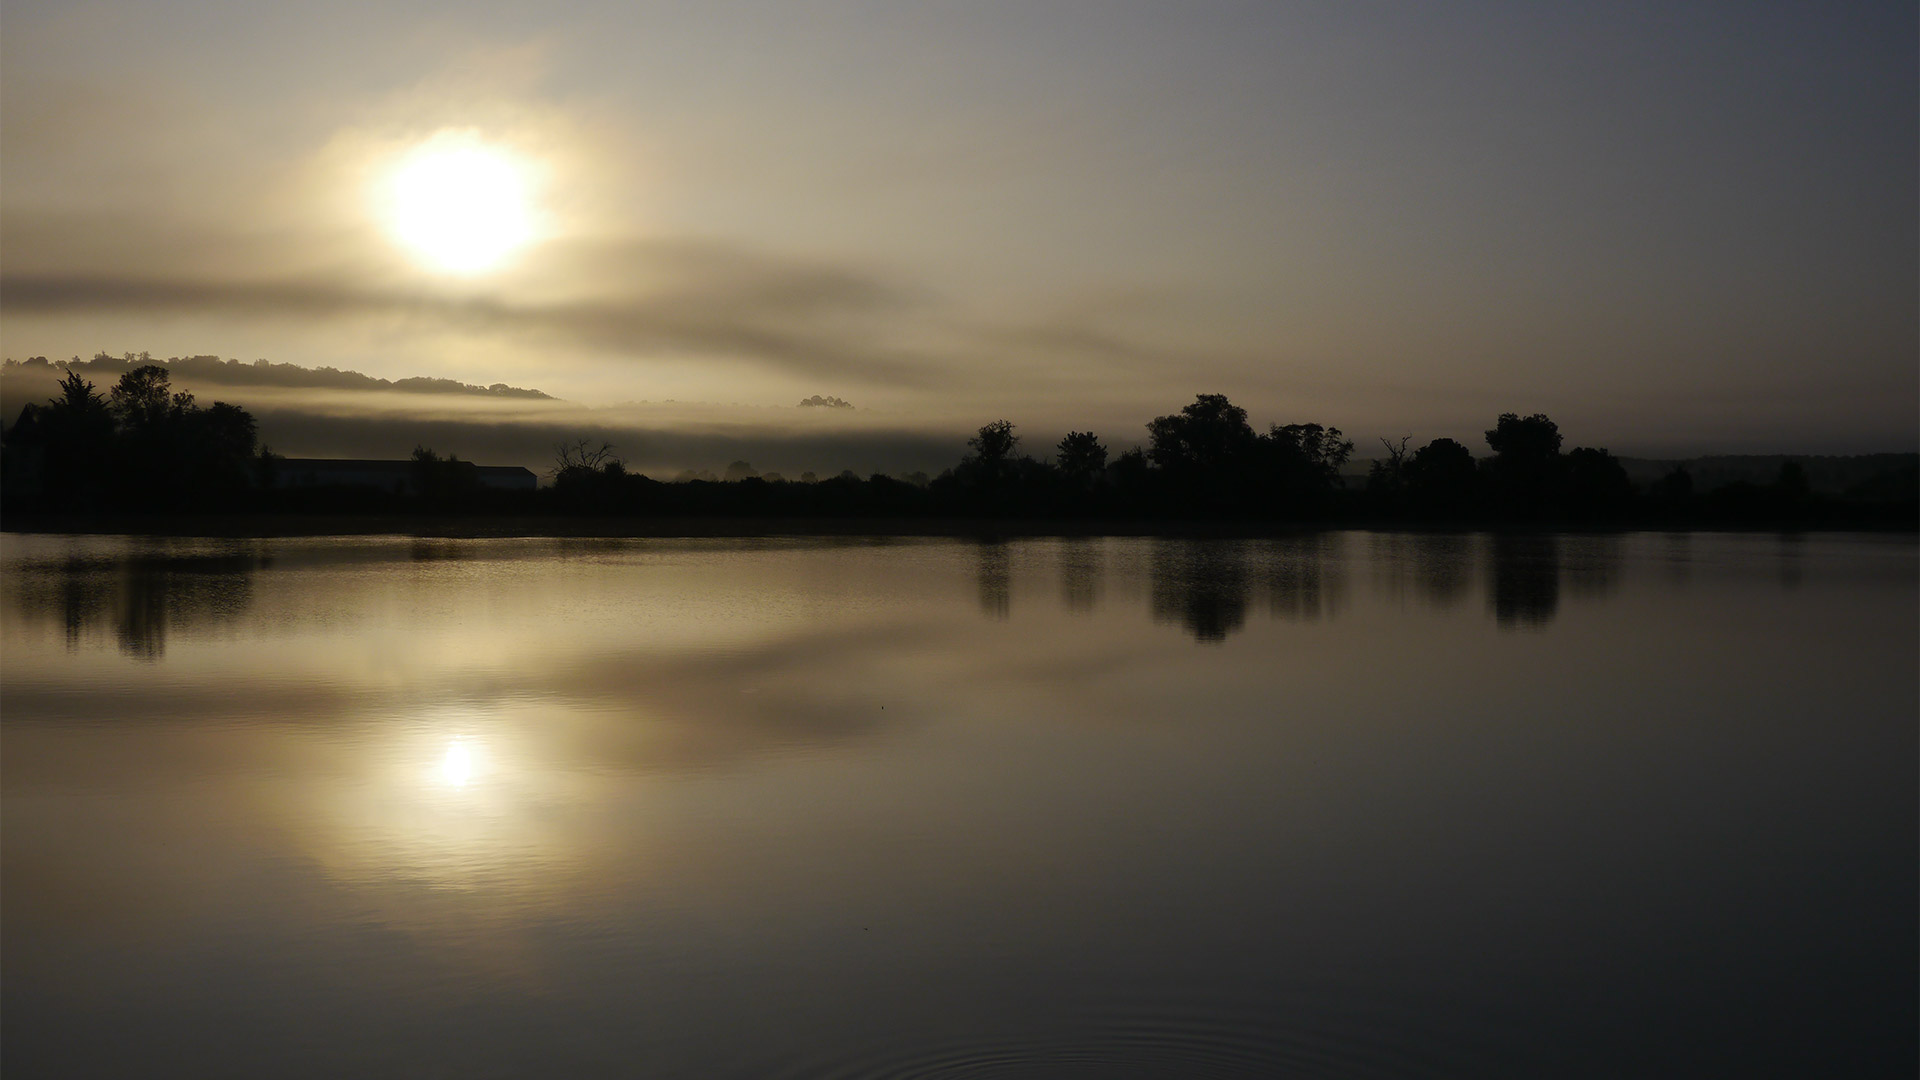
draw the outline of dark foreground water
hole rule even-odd
[[[1693,1076],[1914,1074],[1920,966],[1920,600],[1912,538],[1683,535],[1496,537],[1342,534],[1267,541],[179,541],[7,536],[3,539],[0,1063],[8,1080],[42,1076]]]

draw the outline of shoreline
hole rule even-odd
[[[1446,521],[1414,522],[1379,520],[1266,521],[1061,518],[805,517],[483,515],[465,516],[406,515],[70,515],[15,514],[0,521],[0,532],[27,535],[113,535],[258,539],[305,537],[384,536],[460,539],[533,537],[570,538],[926,537],[1022,538],[1043,537],[1160,536],[1198,538],[1258,538],[1344,530],[1411,533],[1546,533],[1711,532],[1776,533],[1843,532],[1906,534],[1920,533],[1920,523],[1857,521],[1759,522],[1615,522],[1611,523]]]

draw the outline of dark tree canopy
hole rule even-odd
[[[1804,468],[1800,463],[1793,461],[1783,461],[1772,486],[1775,493],[1795,502],[1805,500],[1810,493],[1810,485]]]
[[[470,493],[479,487],[478,471],[474,464],[451,454],[443,458],[435,450],[417,444],[412,454],[414,490],[421,498],[431,501],[444,501]]]
[[[1556,424],[1543,414],[1534,414],[1524,418],[1508,412],[1499,417],[1495,428],[1485,432],[1485,438],[1494,455],[1487,465],[1489,496],[1499,512],[1524,519],[1536,518],[1550,512],[1561,499],[1566,462],[1559,453],[1562,439]]]
[[[1057,467],[1064,476],[1076,482],[1085,483],[1100,475],[1106,467],[1108,451],[1094,433],[1073,431],[1067,434],[1057,445]]]
[[[989,465],[995,465],[1010,458],[1020,438],[1013,433],[1015,425],[1005,419],[994,421],[982,426],[974,438],[968,439],[968,446],[972,448],[980,461]]]
[[[1403,436],[1396,440],[1381,438],[1381,442],[1387,454],[1387,458],[1375,460],[1369,467],[1367,490],[1376,497],[1399,499],[1404,493],[1409,450],[1410,436]]]
[[[1511,412],[1499,416],[1496,427],[1485,432],[1485,439],[1496,455],[1507,459],[1536,461],[1551,458],[1559,453],[1563,440],[1555,423],[1543,414],[1533,414],[1523,419]]]
[[[1650,493],[1654,499],[1670,507],[1684,505],[1694,497],[1694,482],[1690,472],[1682,465],[1676,464],[1652,486]]]
[[[1232,404],[1224,394],[1202,394],[1176,414],[1158,417],[1149,422],[1150,449],[1147,454],[1155,466],[1177,473],[1215,470],[1230,466],[1247,455],[1257,438],[1247,421],[1247,411]]]
[[[1623,465],[1605,449],[1578,447],[1567,454],[1562,501],[1569,511],[1586,516],[1611,513],[1623,508],[1633,497],[1633,486]]]
[[[1192,511],[1210,513],[1300,513],[1340,486],[1339,471],[1351,454],[1353,445],[1338,429],[1315,424],[1274,425],[1265,435],[1256,434],[1247,421],[1247,411],[1233,404],[1222,394],[1201,395],[1179,413],[1155,418],[1148,426],[1152,446],[1147,455],[1165,479],[1165,498],[1184,504]]]
[[[176,395],[170,393],[170,373],[164,366],[148,364],[124,373],[110,394],[110,405],[118,421],[130,430],[144,432],[156,430],[174,415],[191,407],[193,403],[192,395],[184,393]]]
[[[8,447],[36,447],[43,462],[39,479],[43,504],[59,509],[82,510],[110,507],[145,510],[173,510],[227,504],[254,484],[263,459],[256,456],[257,430],[253,416],[237,406],[220,401],[201,409],[190,393],[173,393],[167,368],[145,363],[123,373],[106,398],[77,373],[70,370],[60,382],[58,395],[44,406],[29,406],[7,438]]]
[[[111,411],[106,400],[98,394],[93,383],[82,379],[78,373],[69,371],[60,382],[60,396],[50,403],[51,408],[64,411],[70,415],[95,417],[101,422],[110,424],[112,419]]]
[[[1406,467],[1409,485],[1418,487],[1469,479],[1475,474],[1476,466],[1471,453],[1466,446],[1450,438],[1438,438],[1416,450],[1409,459]]]
[[[1340,429],[1314,424],[1293,424],[1273,427],[1261,441],[1269,451],[1268,457],[1283,488],[1296,494],[1329,491],[1340,485],[1339,472],[1353,452],[1353,442],[1345,439]]]

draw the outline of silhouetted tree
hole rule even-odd
[[[977,459],[990,468],[997,466],[1011,457],[1020,437],[1013,434],[1015,425],[1005,419],[994,421],[982,426],[974,437],[968,440],[968,446],[972,448]]]
[[[1397,441],[1384,438],[1379,439],[1387,453],[1387,458],[1374,460],[1368,468],[1367,493],[1384,504],[1397,505],[1403,497],[1406,481],[1405,473],[1411,436],[1402,436]]]
[[[1494,455],[1486,465],[1496,498],[1505,510],[1525,516],[1537,515],[1548,509],[1559,491],[1563,463],[1559,451],[1562,441],[1557,425],[1543,414],[1533,414],[1523,419],[1511,412],[1499,417],[1495,428],[1485,432],[1485,438]]]
[[[255,451],[258,432],[254,418],[243,409],[225,402],[217,402],[204,410],[187,407],[175,419],[179,441],[180,463],[194,480],[201,500],[232,500],[251,485],[256,469]]]
[[[1803,503],[1810,497],[1811,489],[1804,466],[1796,461],[1783,461],[1772,485],[1772,492],[1785,503]]]
[[[1405,472],[1409,503],[1417,510],[1428,513],[1458,514],[1467,510],[1473,502],[1477,478],[1476,464],[1468,448],[1453,439],[1438,438],[1418,449],[1407,462]]]
[[[952,470],[935,481],[936,485],[961,500],[965,508],[974,511],[1001,512],[1008,509],[1009,490],[1019,472],[1015,451],[1020,439],[1010,421],[1002,419],[983,425],[967,443],[972,451]]]
[[[1562,443],[1562,438],[1555,423],[1543,414],[1534,414],[1522,419],[1512,412],[1499,416],[1495,428],[1485,432],[1486,441],[1497,456],[1516,461],[1534,461],[1550,459],[1558,454]]]
[[[443,503],[474,493],[480,487],[476,466],[453,455],[442,458],[430,448],[417,445],[412,453],[414,490],[420,498],[429,502]]]
[[[556,444],[554,462],[550,472],[552,498],[567,509],[604,511],[636,502],[640,489],[629,483],[624,461],[615,454],[612,444],[583,437]]]
[[[1314,424],[1294,424],[1274,427],[1255,444],[1264,474],[1261,478],[1272,493],[1290,499],[1317,498],[1341,486],[1339,472],[1351,455],[1354,443],[1343,438],[1341,430]]]
[[[167,369],[158,365],[143,365],[122,375],[110,394],[110,406],[118,423],[130,432],[139,433],[154,431],[161,427],[175,410],[191,404],[191,395],[183,394],[176,397],[170,393],[170,374]]]
[[[1148,455],[1153,464],[1172,473],[1192,475],[1228,470],[1247,457],[1257,437],[1247,421],[1247,412],[1219,394],[1202,394],[1176,414],[1157,417],[1148,424],[1151,446]]]
[[[50,403],[50,407],[75,418],[86,418],[89,425],[96,425],[103,438],[112,420],[112,415],[106,400],[96,391],[93,383],[83,380],[78,373],[69,371],[59,382],[60,395]]]
[[[576,468],[597,471],[609,462],[617,461],[612,444],[603,441],[597,442],[583,437],[555,445],[554,463],[548,475],[556,480],[563,473]]]
[[[1296,513],[1322,505],[1326,496],[1341,485],[1339,472],[1354,448],[1338,429],[1314,424],[1275,425],[1265,435],[1256,435],[1247,421],[1247,412],[1221,395],[1200,395],[1178,414],[1156,417],[1148,426],[1151,442],[1149,457],[1166,479],[1161,495],[1178,508],[1216,513]]]
[[[1653,484],[1650,493],[1656,502],[1670,510],[1682,508],[1691,502],[1694,494],[1694,483],[1690,473],[1683,465],[1675,464],[1672,469]]]
[[[60,394],[46,404],[28,403],[6,434],[5,447],[9,495],[30,492],[51,506],[68,510],[93,508],[106,498],[114,477],[115,421],[105,399],[75,372],[69,372],[59,383]]]
[[[1623,514],[1633,499],[1633,486],[1622,464],[1605,449],[1578,447],[1566,454],[1561,500],[1564,511],[1576,517],[1593,518],[1610,518]]]
[[[70,372],[60,382],[60,396],[49,405],[47,418],[51,429],[47,462],[49,481],[80,497],[81,502],[91,502],[99,496],[108,478],[115,425],[113,414],[106,399],[96,391],[93,383],[85,381],[76,373]]]
[[[265,444],[261,444],[253,464],[254,481],[262,488],[271,488],[275,486],[283,456],[276,453]]]
[[[1202,394],[1176,414],[1157,417],[1147,424],[1150,439],[1147,455],[1158,473],[1151,495],[1164,506],[1189,512],[1232,513],[1248,510],[1254,497],[1253,481],[1260,440],[1247,421],[1247,413],[1221,394]]]
[[[50,448],[49,475],[86,474],[97,476],[109,500],[124,508],[146,510],[179,510],[232,503],[252,484],[256,434],[255,419],[242,408],[220,401],[202,410],[189,392],[173,393],[167,368],[143,362],[122,374],[103,404],[90,385],[71,372],[62,382],[60,396],[50,407],[59,425],[69,428]]]
[[[1150,503],[1156,495],[1155,482],[1157,478],[1145,451],[1138,446],[1120,453],[1113,461],[1108,473],[1122,498],[1136,506]]]
[[[1108,456],[1107,448],[1099,442],[1093,432],[1068,432],[1057,446],[1059,471],[1069,482],[1081,487],[1089,486],[1105,469]]]

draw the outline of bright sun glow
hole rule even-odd
[[[533,238],[533,214],[526,167],[513,154],[470,137],[442,135],[426,142],[405,156],[391,175],[386,212],[394,235],[429,266],[451,274],[476,274],[493,268]]]
[[[473,779],[476,772],[473,751],[463,740],[456,740],[449,748],[439,767],[440,778],[446,783],[455,787],[464,787]]]

